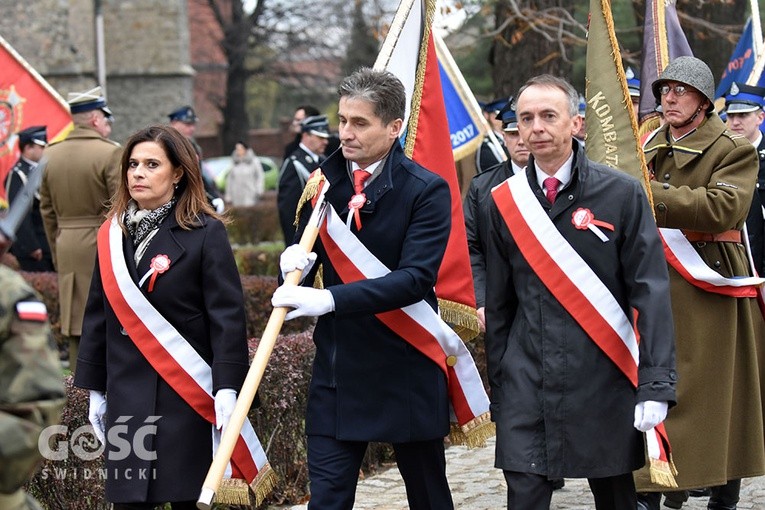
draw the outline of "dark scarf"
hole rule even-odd
[[[153,210],[139,210],[136,202],[131,200],[125,213],[124,221],[126,226],[135,246],[141,243],[165,218],[169,214],[176,202],[175,196],[169,202]]]

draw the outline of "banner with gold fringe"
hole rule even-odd
[[[440,268],[436,288],[442,318],[454,327],[463,339],[471,339],[478,334],[479,328],[475,307],[475,300],[459,186],[448,125],[434,37],[431,28],[436,6],[436,0],[402,0],[399,6],[374,67],[378,69],[386,69],[396,75],[403,83],[407,92],[407,118],[403,120],[406,127],[402,137],[405,154],[419,164],[443,177],[449,184],[451,192],[452,225],[445,255]]]
[[[68,106],[64,100],[30,64],[4,39],[0,36],[0,111],[0,201],[4,201],[7,192],[3,189],[5,176],[19,158],[19,150],[17,145],[18,131],[37,125],[47,126],[48,142],[61,140],[73,128]]]

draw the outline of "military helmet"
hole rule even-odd
[[[682,56],[675,59],[664,69],[659,78],[652,83],[652,90],[656,99],[660,102],[661,96],[659,89],[664,82],[671,81],[676,81],[691,86],[696,89],[707,98],[710,104],[708,110],[714,109],[714,103],[715,87],[713,74],[709,68],[704,62],[697,58],[689,56]]]

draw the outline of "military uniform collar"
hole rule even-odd
[[[676,142],[672,143],[668,125],[662,126],[646,143],[644,151],[649,164],[660,150],[671,151],[676,167],[681,168],[693,162],[718,140],[726,131],[726,127],[717,114],[713,113],[702,122],[691,135],[682,138]],[[733,138],[739,136],[728,133]]]

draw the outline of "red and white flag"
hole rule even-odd
[[[5,203],[6,192],[3,187],[7,173],[18,159],[17,132],[32,126],[43,125],[47,127],[48,141],[55,141],[65,137],[71,128],[72,123],[67,103],[11,46],[6,40],[0,37],[0,110],[0,202]]]
[[[407,109],[404,121],[405,129],[402,138],[405,154],[420,165],[438,174],[448,182],[451,192],[452,223],[450,236],[436,285],[436,291],[439,301],[439,309],[444,320],[454,326],[463,338],[473,338],[478,332],[478,323],[475,311],[475,298],[459,189],[434,39],[431,29],[436,7],[436,0],[402,0],[399,6],[374,67],[390,71],[402,81],[407,93]]]

